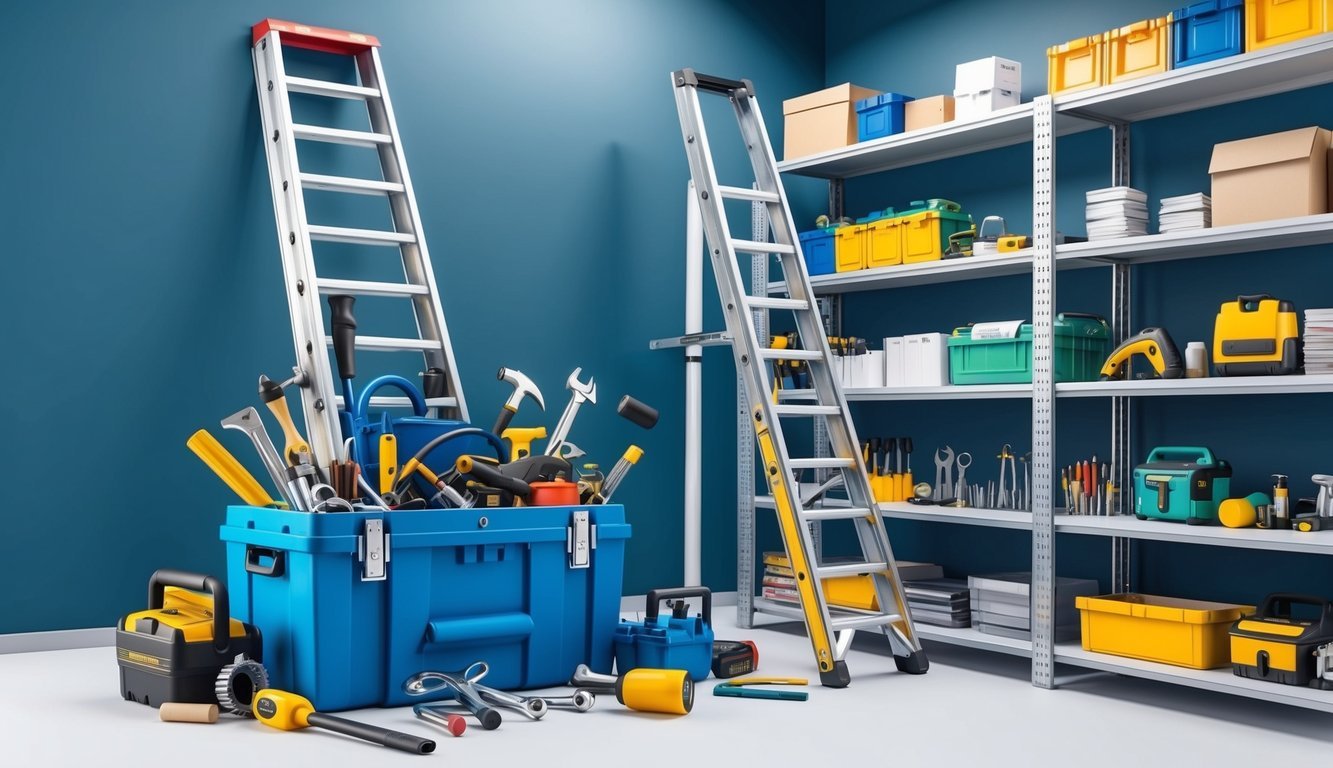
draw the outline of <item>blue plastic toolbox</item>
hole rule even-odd
[[[1173,68],[1178,68],[1214,60],[1242,53],[1244,48],[1244,0],[1205,0],[1174,11],[1172,15],[1173,38],[1172,43]]]
[[[905,124],[904,112],[906,103],[915,99],[904,94],[889,92],[865,99],[857,100],[856,105],[858,120],[858,141],[865,141],[892,135],[903,132]]]
[[[614,639],[616,674],[623,674],[635,668],[665,669],[685,669],[695,682],[705,680],[711,672],[714,640],[711,618],[711,591],[705,587],[686,587],[682,588],[653,590],[648,593],[644,620],[640,622],[624,621],[617,627]],[[700,598],[701,612],[691,616],[686,598]],[[662,600],[675,600],[670,614],[659,614],[659,607]]]
[[[834,253],[835,243],[834,228],[830,227],[800,233],[799,237],[808,273],[812,275],[831,274],[835,272],[835,264]]]
[[[614,634],[619,621],[624,545],[631,532],[620,504],[582,507],[535,507],[465,510],[372,511],[318,514],[244,506],[230,506],[219,536],[225,542],[232,616],[259,627],[272,686],[309,697],[317,709],[333,711],[370,706],[397,706],[431,697],[406,697],[400,684],[423,670],[457,671],[480,659],[490,664],[487,686],[512,689],[564,684],[578,664],[587,662],[596,672],[611,672]]]

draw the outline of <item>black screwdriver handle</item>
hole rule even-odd
[[[337,363],[342,379],[354,379],[356,375],[355,368],[355,342],[357,325],[353,312],[355,297],[348,295],[329,295],[328,300],[330,309],[333,343]]]

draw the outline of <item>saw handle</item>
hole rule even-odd
[[[703,622],[711,627],[711,589],[704,587],[681,587],[679,588],[657,589],[648,592],[646,600],[645,625],[650,625],[656,622],[659,612],[660,603],[664,600],[677,600],[692,597],[700,597],[702,601]]]
[[[355,379],[355,343],[357,324],[353,314],[354,296],[346,295],[329,295],[328,300],[330,314],[334,351],[341,378],[345,380]]]
[[[150,610],[161,609],[164,604],[165,588],[169,586],[210,594],[213,599],[213,644],[219,653],[226,653],[230,643],[230,623],[229,597],[225,585],[215,577],[208,575],[171,569],[159,569],[152,574],[149,581],[148,606]]]

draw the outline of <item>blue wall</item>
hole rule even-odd
[[[1030,0],[997,5],[976,0],[946,0],[900,18],[886,5],[855,0],[826,2],[826,84],[846,82],[921,96],[952,92],[955,64],[985,55],[999,55],[1022,62],[1025,101],[1045,92],[1046,46],[1173,10],[1160,0],[1094,4]],[[1154,444],[1205,444],[1235,465],[1235,495],[1271,488],[1270,472],[1290,474],[1294,495],[1313,496],[1310,474],[1328,470],[1333,438],[1315,426],[1333,418],[1333,399],[1323,396],[1285,395],[1257,397],[1145,398],[1134,403],[1135,455],[1141,460]],[[1182,348],[1189,339],[1211,342],[1213,319],[1221,302],[1242,293],[1267,292],[1294,301],[1299,309],[1333,305],[1327,290],[1333,271],[1327,247],[1175,262],[1135,268],[1133,311],[1135,326],[1164,325]],[[1132,132],[1132,183],[1149,194],[1151,211],[1161,197],[1209,190],[1208,163],[1213,143],[1310,125],[1333,126],[1332,90],[1324,87],[1137,124]],[[1330,558],[1142,542],[1134,550],[1137,589],[1205,599],[1253,601],[1274,590],[1299,590],[1327,595],[1333,570]],[[1029,231],[1031,223],[1031,144],[848,181],[846,206],[852,215],[929,196],[955,199],[974,215],[1001,214],[1015,231]],[[969,476],[982,481],[996,478],[996,450],[1003,441],[1030,447],[1030,404],[1022,400],[859,405],[860,434],[914,435],[916,475],[934,481],[930,451],[946,443],[977,456]],[[974,321],[1027,318],[1031,315],[1030,277],[1011,277],[849,296],[844,309],[844,332],[867,337],[947,330]],[[985,529],[895,522],[893,532],[899,557],[942,561],[955,574],[1028,565],[1027,537]],[[1109,131],[1102,130],[1059,139],[1057,147],[1057,228],[1083,235],[1083,193],[1109,184]],[[1060,400],[1057,411],[1057,465],[1109,450],[1109,402],[1099,400]],[[1109,312],[1110,274],[1103,268],[1058,273],[1058,310]],[[1061,574],[1100,578],[1108,586],[1109,548],[1106,540],[1060,535],[1057,554]]]
[[[377,34],[473,418],[487,425],[508,393],[493,373],[501,364],[523,369],[544,389],[549,429],[566,403],[565,377],[577,365],[598,379],[599,405],[583,409],[570,437],[606,468],[632,440],[648,452],[619,495],[634,526],[624,584],[629,594],[680,582],[683,365],[677,353],[649,352],[647,341],[682,332],[685,159],[667,73],[683,66],[759,82],[775,143],[781,145],[780,97],[822,87],[823,18],[795,0],[700,0],[630,4],[614,1],[388,2],[241,2],[5,3],[0,21],[10,31],[9,117],[0,123],[6,275],[0,323],[6,372],[0,410],[13,435],[0,449],[4,484],[12,501],[0,553],[8,574],[0,594],[0,633],[106,625],[142,604],[147,575],[163,565],[221,573],[224,555],[216,534],[231,493],[183,446],[188,434],[205,425],[259,475],[243,437],[218,429],[217,420],[252,403],[257,374],[281,375],[291,366],[291,345],[250,57],[250,25],[267,15]],[[705,579],[721,589],[734,585],[734,484],[730,470],[706,474]],[[734,443],[734,378],[726,355],[711,352],[704,418],[722,425],[709,436],[710,455],[729,469]],[[623,392],[661,408],[662,424],[648,434],[614,415]],[[708,328],[722,324],[710,299]],[[809,201],[824,194],[817,184],[804,187]],[[516,423],[538,423],[527,406]]]

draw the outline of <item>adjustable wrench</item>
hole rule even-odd
[[[937,449],[934,460],[936,467],[936,480],[932,499],[939,501],[946,500],[953,489],[952,476],[952,466],[954,462],[955,455],[951,447],[946,446],[942,449]]]
[[[296,510],[303,509],[298,503],[298,497],[289,486],[285,464],[277,452],[267,433],[257,410],[253,407],[248,407],[221,420],[222,428],[242,431],[250,438],[260,456],[262,462],[278,490],[291,509]]]
[[[596,390],[595,379],[591,378],[586,384],[579,381],[578,377],[581,373],[581,366],[572,372],[567,381],[567,387],[572,393],[571,399],[556,426],[549,440],[545,455],[556,456],[564,443],[576,413],[583,402],[590,402],[596,405]]]

